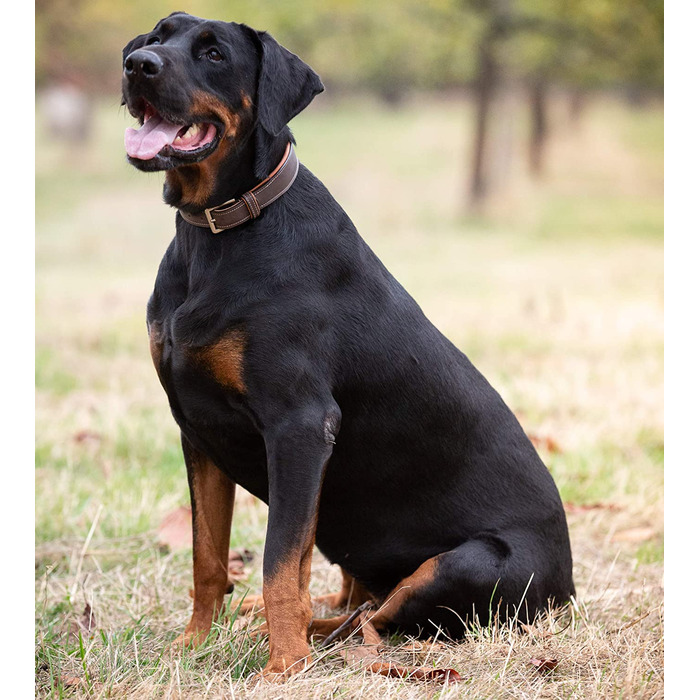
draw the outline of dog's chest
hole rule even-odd
[[[267,497],[267,482],[266,459],[264,444],[247,408],[246,387],[243,371],[245,336],[235,328],[222,334],[213,342],[198,346],[177,341],[177,333],[172,332],[173,320],[167,317],[163,320],[149,319],[149,336],[152,358],[161,383],[166,391],[173,415],[180,428],[197,448],[206,454],[233,480],[264,501]]]
[[[148,325],[150,351],[157,374],[169,398],[174,412],[179,413],[191,423],[214,420],[217,407],[229,409],[245,396],[246,386],[244,375],[244,356],[246,341],[244,333],[235,327],[220,334],[212,341],[205,344],[195,344],[178,341],[177,329],[170,319],[161,320],[151,319]]]

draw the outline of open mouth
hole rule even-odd
[[[125,146],[127,154],[130,158],[142,161],[149,161],[159,155],[180,157],[186,160],[198,160],[212,151],[217,139],[217,128],[215,124],[208,122],[189,123],[170,121],[162,115],[149,103],[144,103],[143,124],[139,129],[127,128],[125,135]]]

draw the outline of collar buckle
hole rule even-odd
[[[212,212],[219,207],[214,207],[203,210],[212,233],[217,234],[222,232],[226,229],[220,228],[216,225],[216,222]],[[235,199],[230,201],[235,203]]]
[[[218,228],[213,217],[211,213],[212,209],[205,209],[204,212],[210,228],[213,234],[217,234],[223,231],[223,229]]]

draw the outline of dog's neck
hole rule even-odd
[[[286,127],[278,136],[272,136],[255,127],[236,144],[222,143],[215,153],[200,163],[181,167],[167,172],[162,196],[166,204],[190,213],[197,213],[235,198],[250,190],[263,180],[279,163],[291,138],[291,131]]]

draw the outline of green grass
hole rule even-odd
[[[78,384],[78,377],[62,368],[60,360],[50,347],[45,346],[38,349],[35,356],[35,384],[37,389],[58,396],[69,394],[77,388]]]
[[[386,265],[417,299],[430,319],[471,358],[516,412],[553,474],[569,510],[579,607],[571,626],[552,638],[542,629],[516,638],[505,630],[478,630],[471,641],[419,653],[421,663],[455,666],[467,679],[462,686],[446,690],[369,676],[344,664],[338,655],[322,656],[313,670],[279,688],[252,687],[252,675],[263,666],[268,649],[235,614],[220,619],[216,633],[201,650],[177,656],[166,649],[188,621],[191,551],[162,552],[155,532],[164,515],[189,501],[177,430],[149,358],[144,309],[163,252],[173,234],[173,212],[160,203],[162,176],[138,173],[124,162],[122,136],[131,119],[113,102],[98,105],[93,139],[80,148],[51,141],[37,119],[36,258],[36,693],[38,697],[377,697],[537,697],[660,697],[662,693],[663,451],[663,112],[658,107],[634,111],[612,100],[593,101],[577,130],[556,110],[546,178],[536,183],[525,176],[521,151],[516,149],[511,180],[491,205],[477,215],[464,208],[471,108],[459,100],[419,96],[398,110],[385,109],[369,98],[321,102],[293,123],[300,159],[326,183]],[[258,592],[267,511],[249,496],[238,493],[231,546],[251,549],[257,557],[239,590]],[[338,573],[317,556],[312,570],[312,595],[329,592],[338,585]],[[543,678],[528,661],[539,652],[560,657],[559,669]],[[97,630],[80,638],[74,631],[87,602],[97,618]],[[402,640],[394,638],[389,654],[406,659]],[[641,540],[628,533],[650,531]],[[520,113],[516,133],[525,131]]]

